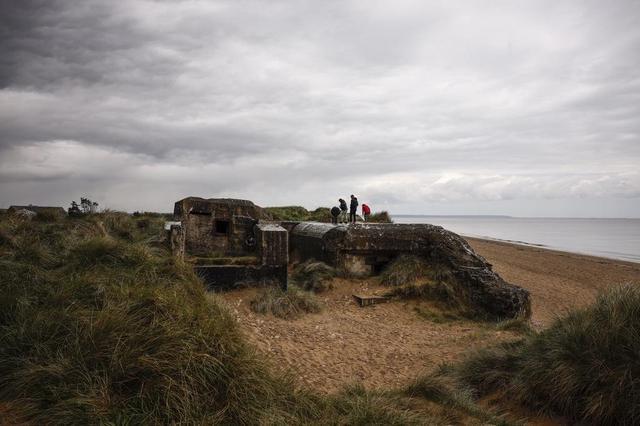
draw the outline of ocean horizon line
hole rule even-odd
[[[388,213],[393,217],[412,218],[410,217],[422,218],[426,217],[445,218],[498,218],[521,219],[578,219],[583,220],[587,219],[608,220],[640,220],[640,217],[616,217],[604,216],[600,217],[588,216],[581,217],[573,216],[524,216],[502,215],[482,214],[478,215],[468,214],[470,215],[458,214],[402,214]]]

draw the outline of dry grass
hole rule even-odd
[[[595,304],[588,308],[573,312],[558,320],[549,328],[537,334],[531,334],[521,341],[483,350],[473,355],[457,369],[457,374],[463,382],[473,387],[479,395],[486,395],[499,390],[504,391],[509,397],[532,409],[565,416],[577,422],[592,424],[636,424],[640,422],[640,287],[627,285],[615,289],[599,297]]]
[[[292,276],[293,282],[299,287],[307,291],[320,292],[325,291],[332,288],[332,279],[337,275],[337,271],[333,268],[325,263],[314,260],[309,260],[295,266]]]
[[[400,255],[384,269],[380,276],[380,281],[383,285],[392,286],[400,286],[413,284],[416,280],[428,277],[430,273],[429,270],[429,265],[422,259],[416,256],[408,255]]]
[[[255,298],[250,303],[251,310],[257,313],[265,314],[269,313],[279,318],[288,319],[294,319],[307,313],[317,313],[322,310],[322,306],[313,293],[309,291],[304,291],[294,285],[289,285],[287,290],[283,290],[278,287],[271,287],[261,290]]]

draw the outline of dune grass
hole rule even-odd
[[[130,423],[218,422],[251,423],[266,410],[274,410],[274,404],[285,414],[296,395],[290,382],[270,375],[261,361],[255,357],[243,341],[231,316],[220,305],[206,301],[202,284],[189,268],[143,242],[130,242],[130,235],[105,233],[106,229],[123,226],[123,219],[115,218],[110,225],[98,225],[98,216],[90,220],[66,219],[66,223],[3,223],[3,232],[12,238],[3,240],[0,262],[0,401],[9,405],[15,417],[34,422],[69,424],[73,423],[120,422],[125,419]],[[40,250],[25,249],[34,245],[35,239]]]
[[[453,280],[448,269],[442,266],[431,264],[419,257],[414,255],[402,254],[387,265],[380,275],[380,280],[381,284],[391,287],[408,286],[416,284],[417,282],[426,280],[436,282],[444,282]]]
[[[331,222],[330,207],[319,207],[312,211],[300,206],[282,206],[280,207],[270,207],[264,208],[274,220],[285,221],[302,221]],[[375,223],[392,223],[390,215],[385,211],[381,211],[370,215],[368,222]],[[358,221],[362,221],[362,217],[358,216]]]
[[[575,311],[556,321],[552,326],[537,334],[531,334],[521,341],[508,343],[480,351],[469,358],[456,369],[456,373],[462,382],[470,386],[480,395],[502,392],[530,409],[566,416],[574,421],[592,424],[638,424],[640,420],[640,288],[636,285],[624,285],[600,296],[594,305],[585,309]]]
[[[450,418],[448,424],[464,423],[464,416],[473,419],[483,424],[500,425],[507,425],[511,423],[506,420],[504,416],[488,408],[479,406],[475,401],[473,394],[467,389],[461,388],[457,382],[449,374],[445,367],[418,378],[412,383],[404,389],[406,395],[416,398],[423,398],[433,402],[443,407]]]
[[[311,259],[295,266],[292,276],[293,282],[299,287],[307,291],[322,292],[332,288],[332,280],[337,274],[336,269],[322,262]]]
[[[286,290],[276,287],[269,287],[261,290],[250,302],[250,306],[251,310],[257,313],[265,314],[269,313],[279,318],[286,319],[294,319],[306,313],[319,313],[322,309],[322,304],[312,292],[303,290],[294,285],[290,284]]]
[[[279,207],[266,207],[265,209],[267,213],[271,215],[274,220],[302,221],[309,220],[310,212],[305,208],[301,206],[281,206]]]

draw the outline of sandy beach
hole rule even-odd
[[[530,291],[532,298],[532,322],[537,327],[548,325],[553,319],[569,310],[584,306],[592,302],[598,293],[619,284],[630,282],[640,285],[640,263],[636,263],[558,251],[491,240],[466,238],[475,251],[487,259],[496,271],[507,281],[518,285]]]

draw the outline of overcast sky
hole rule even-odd
[[[640,1],[631,1],[254,1],[101,1],[9,0],[0,2],[0,207],[24,203],[64,205],[85,194],[110,209],[172,211],[173,202],[185,196],[248,198],[261,205],[329,206],[353,193],[375,210],[386,209],[394,213],[459,214],[509,214],[523,216],[607,216],[640,217]]]

